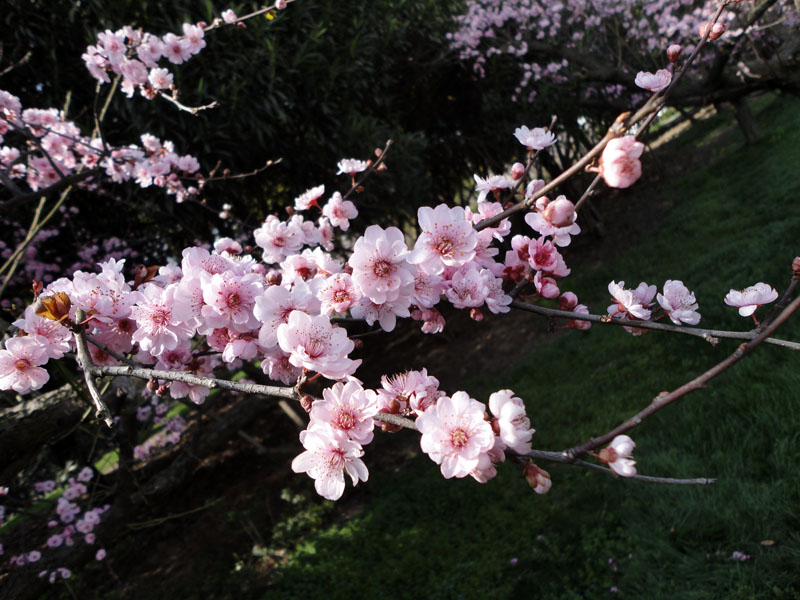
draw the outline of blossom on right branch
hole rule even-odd
[[[730,306],[737,307],[740,315],[745,317],[753,315],[756,309],[762,305],[775,301],[778,297],[777,291],[769,285],[763,282],[759,282],[740,291],[731,289],[725,298],[725,303]]]
[[[612,441],[609,446],[603,449],[597,454],[597,458],[602,462],[606,463],[613,472],[622,477],[631,477],[636,475],[636,463],[632,458],[632,453],[636,444],[628,435],[618,435]]]

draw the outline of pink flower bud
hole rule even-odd
[[[667,54],[668,60],[672,63],[677,63],[679,57],[682,51],[682,46],[678,44],[671,44],[667,49]]]
[[[477,308],[472,308],[470,311],[470,318],[475,321],[478,322],[483,321],[484,317],[483,313]]]
[[[708,36],[708,40],[712,41],[720,38],[726,29],[725,25],[718,23],[714,23],[711,27]],[[708,30],[708,24],[702,26],[700,31],[701,35],[705,35]]]
[[[537,211],[544,211],[550,202],[549,198],[543,197],[539,197],[536,201],[534,205]]]
[[[521,163],[517,162],[512,165],[511,171],[512,177],[515,181],[521,179],[525,173],[525,166]]]
[[[544,211],[543,217],[555,227],[567,227],[573,223],[575,214],[575,207],[573,203],[565,198],[561,197],[548,204]]]
[[[146,385],[146,388],[151,392],[155,392],[158,388],[158,383],[154,380],[149,380]]]

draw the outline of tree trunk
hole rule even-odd
[[[736,118],[748,144],[752,144],[763,138],[763,134],[759,129],[745,97],[742,97],[732,102]]]

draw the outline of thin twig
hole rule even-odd
[[[574,460],[569,459],[559,452],[532,450],[526,455],[538,460],[544,460],[561,464],[576,466],[603,473],[618,479],[629,479],[655,483],[679,485],[709,485],[716,482],[716,478],[703,478],[681,479],[649,476],[636,474],[630,477],[621,477],[608,468],[578,459]]]
[[[757,330],[745,332],[684,327],[649,321],[640,321],[628,319],[614,318],[604,315],[586,314],[547,308],[536,305],[515,300],[510,305],[511,307],[549,317],[586,321],[603,324],[679,333],[701,338],[713,345],[717,345],[719,338],[746,340],[752,340],[760,334]],[[800,343],[770,337],[763,340],[762,342],[795,350],[800,350]]]
[[[169,95],[159,90],[159,95],[173,104],[181,110],[189,113],[195,116],[201,111],[216,108],[220,104],[215,100],[208,104],[196,107],[192,107],[182,104],[175,95]]]
[[[85,319],[85,312],[79,308],[76,312],[76,318],[79,324],[75,327],[73,332],[76,341],[77,355],[77,359],[84,372],[84,378],[91,398],[96,410],[95,417],[102,420],[110,428],[114,425],[108,408],[102,399],[93,379],[93,373],[94,367],[88,349],[83,327],[80,323]]]
[[[709,381],[752,352],[800,306],[800,295],[782,311],[780,315],[753,339],[746,343],[742,343],[731,355],[713,367],[687,383],[669,393],[664,392],[655,397],[647,407],[610,431],[596,438],[591,439],[579,446],[564,450],[563,455],[570,459],[578,458],[609,442],[618,435],[623,434],[637,426],[648,417],[680,398],[691,392],[705,387]]]
[[[99,376],[106,375],[132,377],[150,380],[178,381],[193,385],[198,385],[211,389],[220,388],[248,393],[297,400],[298,397],[293,388],[234,382],[226,380],[200,376],[189,372],[179,371],[167,371],[145,368],[139,368],[128,366],[91,365],[92,375]]]

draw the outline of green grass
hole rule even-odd
[[[347,495],[343,506],[356,502],[364,508],[299,542],[266,597],[527,598],[791,598],[800,593],[800,478],[796,464],[800,455],[800,371],[795,353],[764,346],[758,352],[712,382],[711,386],[660,412],[634,431],[639,472],[659,476],[719,478],[714,486],[688,487],[620,481],[575,468],[542,464],[550,471],[554,486],[547,496],[533,495],[513,465],[501,465],[498,478],[483,486],[471,480],[445,481],[424,454],[396,472],[374,471],[370,481]],[[792,257],[800,253],[800,183],[795,172],[800,160],[800,113],[796,99],[760,102],[756,111],[767,138],[747,148],[737,132],[715,142],[724,125],[719,118],[710,120],[674,143],[679,148],[701,147],[715,156],[709,166],[662,189],[675,204],[656,234],[604,269],[572,275],[569,286],[598,313],[606,306],[608,281],[663,283],[667,279],[681,279],[696,293],[705,327],[745,329],[751,325],[722,303],[727,290],[765,280],[780,290],[788,283]],[[561,449],[603,432],[648,403],[656,393],[674,388],[724,358],[736,344],[723,341],[716,349],[700,340],[654,332],[637,339],[617,328],[595,326],[589,333],[563,335],[522,361],[509,379],[498,381],[487,378],[464,383],[473,396],[485,400],[491,391],[510,386],[527,401],[538,449]],[[780,332],[782,337],[800,339],[797,317]],[[745,563],[729,560],[733,550],[753,556]]]

